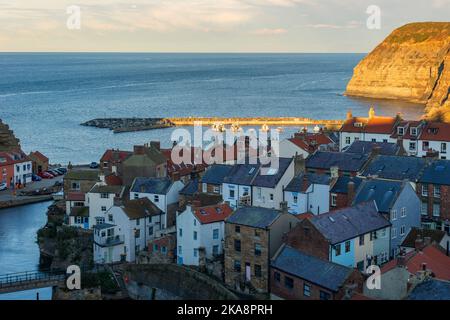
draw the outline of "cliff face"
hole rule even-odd
[[[428,115],[446,112],[445,106],[450,110],[449,101],[450,75],[450,23],[436,23],[427,22],[408,24],[395,30],[354,68],[354,74],[347,87],[346,95],[378,98],[399,99],[417,103],[427,104]]]
[[[19,139],[16,138],[12,130],[10,130],[8,125],[4,123],[0,120],[0,151],[16,151],[20,150],[20,143]]]

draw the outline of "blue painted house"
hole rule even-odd
[[[420,227],[421,220],[420,211],[420,200],[411,185],[408,181],[398,182],[400,181],[391,181],[375,179],[370,179],[362,182],[354,198],[353,205],[369,201],[375,201],[378,211],[392,223],[391,232],[390,256],[393,257],[397,256],[400,250],[400,246],[410,231],[412,227]]]

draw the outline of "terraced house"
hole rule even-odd
[[[382,216],[378,211],[375,202],[365,202],[358,205],[303,219],[293,230],[286,235],[285,243],[290,246],[310,255],[351,268],[356,267],[361,271],[366,270],[367,266],[373,263],[380,264],[388,261],[390,244],[390,229],[391,223]]]

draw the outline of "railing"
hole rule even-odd
[[[66,276],[66,270],[53,270],[49,271],[30,271],[0,275],[0,290],[14,287],[18,287],[28,285],[39,283],[53,282],[57,281],[61,281],[65,280]]]
[[[101,246],[112,246],[124,243],[124,236],[122,235],[115,235],[117,236],[98,237],[96,236],[94,239],[95,243],[96,243]]]

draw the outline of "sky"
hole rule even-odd
[[[0,52],[70,51],[80,52],[277,52],[369,52],[394,29],[409,22],[426,21],[448,21],[450,16],[450,0],[167,0],[0,0]],[[379,15],[374,11],[373,6],[379,9]]]

